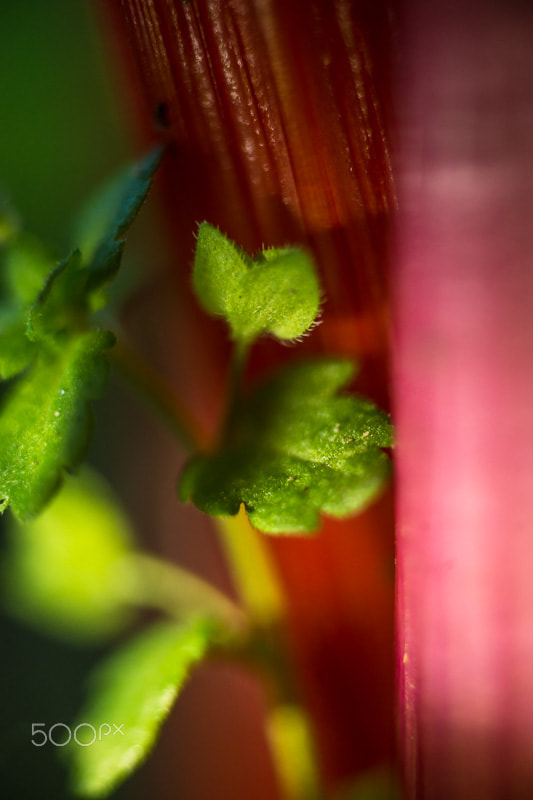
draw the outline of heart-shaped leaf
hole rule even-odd
[[[299,337],[311,327],[319,312],[320,292],[315,270],[308,255],[300,249],[292,248],[264,250],[252,259],[211,224],[203,222],[199,228],[193,275],[194,287],[198,297],[205,309],[211,313],[224,316],[236,341],[249,344],[261,334],[271,334],[282,340],[291,340]]]

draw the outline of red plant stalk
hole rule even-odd
[[[168,280],[181,296],[174,309],[173,378],[186,376],[181,386],[193,411],[211,431],[220,417],[228,354],[221,327],[200,314],[190,294],[189,275],[197,221],[207,219],[252,253],[263,245],[304,244],[314,252],[321,273],[325,295],[322,324],[305,343],[304,350],[351,354],[362,362],[358,387],[383,405],[387,404],[388,320],[387,273],[391,214],[394,204],[389,155],[389,82],[391,41],[387,3],[320,0],[196,0],[190,3],[165,0],[125,0],[101,5],[115,51],[120,50],[137,118],[146,138],[162,138],[169,146],[161,179],[178,266]],[[274,539],[268,542],[283,580],[287,599],[292,651],[302,692],[315,720],[323,770],[329,785],[378,763],[393,759],[393,634],[392,513],[390,493],[360,517],[342,522],[328,521],[317,539]],[[293,354],[267,340],[252,359],[250,374]]]
[[[527,4],[468,1],[433,4],[412,1],[403,46],[408,59],[401,94],[404,142],[402,155],[400,245],[396,314],[397,350],[395,370],[399,498],[398,573],[400,704],[408,797],[433,800],[523,800],[533,797],[533,526],[533,81],[533,12]]]

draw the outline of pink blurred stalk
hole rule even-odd
[[[533,7],[529,4],[465,1],[433,3],[412,0],[406,24],[405,51],[408,67],[401,89],[403,148],[399,165],[403,215],[400,220],[397,291],[395,379],[399,485],[398,520],[399,689],[401,739],[409,800],[531,800],[533,796]]]

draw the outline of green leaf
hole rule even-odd
[[[26,324],[19,311],[10,309],[5,311],[0,311],[0,380],[5,380],[15,376],[27,367],[33,360],[36,354],[36,349],[26,336]]]
[[[32,341],[38,341],[48,336],[54,337],[61,331],[83,329],[87,324],[87,293],[86,288],[88,273],[87,269],[82,268],[80,251],[75,250],[55,267],[47,277],[43,287],[36,300],[30,309],[27,320],[27,336]]]
[[[13,522],[8,527],[8,549],[2,565],[4,603],[14,615],[40,628],[46,628],[54,634],[81,641],[103,639],[121,629],[131,618],[130,608],[124,601],[125,558],[130,552],[132,538],[129,525],[106,484],[93,473],[85,470],[79,478],[69,478],[54,500],[36,520],[26,523]]]
[[[37,350],[27,336],[27,316],[31,305],[43,289],[46,276],[54,262],[43,246],[30,235],[17,233],[7,244],[2,255],[2,303],[0,309],[0,380],[5,380],[15,376],[27,367],[35,358]]]
[[[389,458],[379,449],[392,445],[392,431],[389,417],[369,401],[359,396],[337,393],[353,376],[354,366],[346,360],[328,359],[305,362],[282,370],[257,390],[239,412],[238,419],[219,452],[211,456],[196,456],[186,467],[180,482],[181,500],[191,499],[202,511],[216,516],[235,515],[243,502],[252,524],[264,532],[279,533],[315,530],[319,523],[319,511],[341,517],[361,510],[374,500],[388,479],[390,468]]]
[[[54,259],[40,242],[32,236],[26,233],[20,233],[6,250],[3,267],[6,285],[9,294],[18,307],[25,307],[33,303],[42,289],[48,275],[54,267],[55,263]]]
[[[10,311],[18,311],[21,321],[27,313],[27,337],[34,342],[66,330],[78,332],[88,326],[88,315],[103,305],[101,287],[115,276],[119,268],[124,245],[123,235],[133,221],[150,187],[152,176],[161,159],[161,149],[151,153],[139,163],[131,166],[116,179],[92,203],[77,226],[83,250],[76,249],[57,265],[39,242],[28,234],[19,234],[10,244],[6,251],[3,263],[5,304]],[[2,374],[10,375],[19,369],[19,359],[14,359],[16,366],[7,365],[9,347],[6,347],[6,364]],[[2,341],[0,341],[0,360],[2,357]]]
[[[211,313],[224,316],[235,340],[248,344],[261,334],[271,334],[282,340],[291,340],[299,337],[311,327],[319,312],[320,290],[316,274],[309,256],[297,248],[273,249],[262,251],[253,260],[216,228],[205,222],[199,228],[193,274],[193,282],[196,293],[204,308]]]
[[[23,520],[38,513],[53,494],[61,482],[63,469],[73,470],[82,459],[89,438],[91,419],[89,401],[102,393],[107,377],[107,361],[102,353],[115,343],[111,333],[100,331],[95,331],[66,339],[58,352],[41,349],[39,357],[30,371],[18,380],[6,398],[0,417],[0,507],[2,512],[10,503],[15,514]]]
[[[93,258],[88,276],[87,285],[87,291],[91,294],[99,291],[104,286],[111,282],[116,276],[120,267],[125,244],[124,240],[116,241],[112,239],[101,244]]]
[[[90,419],[88,401],[101,393],[106,364],[101,353],[115,341],[110,333],[88,333],[90,314],[102,306],[107,299],[102,287],[113,278],[119,267],[124,241],[120,239],[132,222],[147,193],[161,154],[160,150],[152,153],[123,176],[105,202],[96,205],[79,229],[89,254],[88,260],[77,249],[56,266],[39,242],[24,234],[20,234],[7,215],[4,221],[5,233],[0,292],[0,380],[11,378],[27,370],[8,394],[0,418],[0,512],[10,504],[17,515],[24,519],[38,513],[60,484],[63,469],[71,469],[79,463],[87,443]]]
[[[162,148],[157,148],[148,154],[145,158],[123,170],[102,188],[96,194],[83,210],[75,225],[73,242],[83,253],[85,263],[90,264],[89,290],[95,290],[112,280],[118,270],[124,244],[123,237],[135,218],[148,193],[155,172],[162,158]]]
[[[144,761],[154,744],[160,727],[166,718],[193,665],[202,659],[214,634],[213,624],[205,621],[196,621],[185,626],[162,624],[142,633],[109,658],[94,675],[87,703],[79,716],[79,725],[92,725],[97,734],[97,739],[91,746],[69,745],[75,792],[84,797],[101,797],[108,794]],[[78,728],[79,741],[88,742],[94,737],[90,727]]]

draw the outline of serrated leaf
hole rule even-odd
[[[0,419],[0,512],[10,504],[17,515],[24,519],[38,513],[60,483],[63,469],[71,469],[79,463],[88,437],[89,400],[100,393],[105,367],[102,351],[114,342],[111,333],[87,333],[90,314],[106,303],[103,287],[114,276],[119,266],[124,242],[118,240],[130,225],[145,197],[162,152],[156,151],[128,171],[127,178],[121,181],[112,204],[84,238],[91,250],[90,235],[96,236],[89,264],[77,249],[55,266],[40,244],[26,235],[17,234],[8,225],[2,272],[0,334],[0,379],[10,378],[31,367],[8,394]]]
[[[240,410],[237,422],[220,451],[212,456],[196,456],[187,465],[180,482],[181,500],[191,499],[202,511],[216,516],[235,515],[243,502],[252,524],[264,532],[273,533],[312,531],[319,525],[319,511],[335,516],[344,516],[361,510],[373,500],[384,486],[390,471],[389,458],[379,449],[393,444],[389,417],[369,401],[356,395],[337,393],[352,377],[355,367],[349,362],[338,358],[307,362],[284,369],[260,387]]]
[[[0,414],[0,511],[10,505],[17,516],[22,519],[30,518],[39,512],[60,484],[64,468],[70,470],[78,466],[88,442],[91,419],[89,401],[102,393],[107,376],[107,362],[103,352],[114,344],[114,335],[103,331],[95,331],[65,340],[63,349],[52,352],[43,349],[29,373],[20,378],[7,396]]]
[[[83,641],[103,639],[123,627],[131,617],[130,608],[125,605],[123,560],[130,551],[132,537],[129,525],[106,484],[93,473],[85,470],[79,478],[70,477],[53,501],[36,520],[26,523],[12,522],[8,528],[9,540],[6,556],[2,564],[3,590],[4,603],[16,617],[64,637]]]
[[[271,334],[283,340],[295,339],[307,331],[316,319],[319,310],[320,292],[316,274],[309,256],[300,249],[294,248],[264,250],[252,259],[216,228],[204,222],[199,227],[193,274],[193,283],[198,298],[207,311],[224,316],[235,340],[248,344],[262,334]]]
[[[185,626],[161,624],[139,635],[111,656],[95,675],[92,682],[87,703],[79,716],[79,724],[92,725],[96,732],[105,731],[101,739],[86,747],[75,745],[70,746],[74,789],[82,797],[101,797],[107,795],[144,761],[154,744],[160,727],[166,718],[193,665],[203,658],[215,630],[210,622],[197,621]],[[91,728],[79,729],[80,741],[90,741],[93,735]]]

